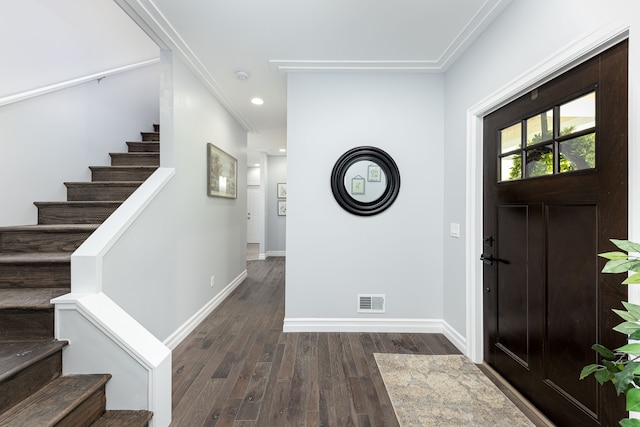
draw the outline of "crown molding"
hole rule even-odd
[[[295,72],[375,72],[403,72],[401,73],[412,72],[422,73],[429,72],[436,73],[441,72],[441,65],[438,61],[416,60],[400,60],[396,61],[386,60],[360,60],[356,61],[344,60],[269,60],[270,67],[282,73]]]
[[[513,0],[487,0],[467,24],[454,39],[437,60],[441,72],[445,72],[482,33]]]

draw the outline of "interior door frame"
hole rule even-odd
[[[625,22],[608,25],[569,46],[531,70],[487,97],[467,110],[467,128],[466,167],[469,172],[466,178],[466,201],[465,224],[467,232],[465,238],[466,312],[466,355],[475,363],[483,363],[483,273],[482,264],[479,260],[482,249],[483,211],[483,159],[482,153],[484,116],[500,108],[530,90],[564,73],[574,66],[595,56],[629,37],[630,23]],[[628,153],[629,159],[635,159],[640,152],[640,147],[636,147],[635,135],[640,135],[640,124],[634,120],[636,115],[634,94],[629,93],[629,134]],[[629,239],[639,238],[632,233],[634,216],[640,209],[634,209],[632,195],[640,189],[640,173],[630,163],[629,172]],[[629,286],[629,301],[640,301],[640,290]],[[631,70],[629,76],[629,88],[640,87],[640,78],[634,83]],[[629,64],[632,69],[632,52],[630,48]],[[640,199],[635,202],[640,206]]]

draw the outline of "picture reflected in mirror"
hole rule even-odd
[[[354,163],[348,167],[344,177],[344,185],[347,192],[351,197],[360,202],[369,203],[379,199],[384,193],[386,189],[386,176],[379,165],[373,161],[363,160]]]

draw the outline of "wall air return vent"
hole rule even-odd
[[[358,294],[358,313],[385,313],[385,295],[381,294]]]

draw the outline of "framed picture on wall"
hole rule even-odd
[[[351,183],[351,194],[356,195],[361,195],[365,194],[365,179],[358,175],[356,177],[352,178]]]
[[[277,198],[286,198],[287,196],[287,190],[286,183],[278,183],[277,186]]]
[[[278,200],[278,204],[277,206],[278,212],[278,216],[286,216],[286,200]]]
[[[371,164],[369,165],[368,166],[368,176],[367,180],[370,182],[380,182],[381,180],[381,167],[376,164]]]
[[[207,168],[208,172],[207,193],[208,197],[214,197],[237,198],[237,159],[236,159],[211,143],[207,143]]]

